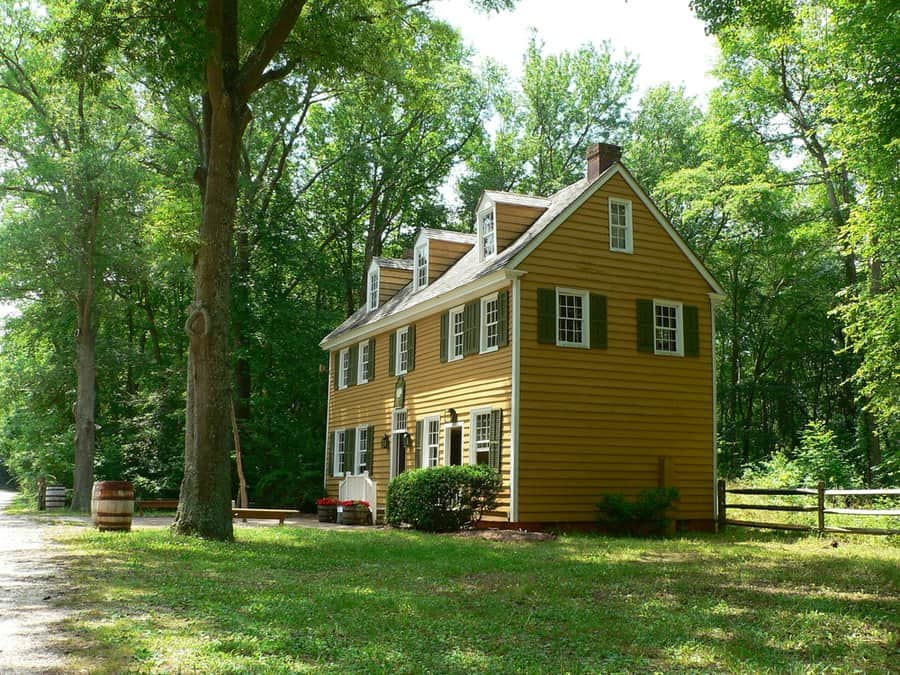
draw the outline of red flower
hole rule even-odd
[[[343,508],[370,508],[369,502],[362,500],[346,500],[339,503]]]
[[[319,506],[336,506],[342,503],[338,499],[331,497],[324,497],[317,500],[316,504]]]

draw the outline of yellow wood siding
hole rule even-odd
[[[412,271],[385,267],[381,267],[379,275],[380,280],[379,305],[383,304],[389,300],[412,281]]]
[[[673,483],[680,493],[678,519],[713,519],[713,402],[709,286],[620,176],[613,177],[518,266],[525,274],[521,281],[521,319],[519,487],[520,522],[589,521],[595,518],[594,508],[603,493],[620,492],[633,495],[644,488],[659,485],[659,456],[670,456]],[[557,286],[587,290],[608,296],[608,348],[590,350],[537,343],[537,289]],[[688,358],[637,352],[636,299],[663,299],[698,306],[701,356]],[[632,200],[634,254],[609,251],[608,197]]]
[[[434,282],[438,278],[460,259],[463,255],[471,249],[473,245],[457,242],[452,242],[435,239],[429,239],[429,283]]]
[[[505,520],[508,511],[509,491],[511,395],[511,347],[507,346],[491,353],[470,355],[458,361],[440,363],[440,313],[416,321],[416,368],[405,375],[406,387],[407,430],[414,435],[416,421],[432,415],[439,415],[441,420],[439,458],[440,465],[445,464],[445,423],[449,422],[447,410],[454,407],[463,426],[463,461],[468,462],[471,437],[470,410],[487,407],[503,409],[501,464],[503,487],[499,507],[495,516]],[[379,509],[384,509],[390,469],[390,450],[381,448],[381,437],[391,433],[391,426],[396,378],[389,375],[389,355],[390,331],[376,335],[375,377],[371,382],[338,390],[332,386],[328,426],[330,435],[336,429],[374,425],[374,479],[376,483]],[[329,495],[337,496],[340,477],[331,476],[333,468],[328,465],[326,486]],[[406,468],[413,468],[415,457],[414,443],[407,451]]]
[[[502,251],[513,242],[531,226],[544,211],[544,208],[497,203],[495,207],[495,213],[497,233],[497,248],[498,252]]]

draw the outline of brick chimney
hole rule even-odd
[[[587,177],[588,181],[592,181],[610,166],[621,159],[622,148],[617,145],[606,143],[598,143],[590,145],[587,149]]]

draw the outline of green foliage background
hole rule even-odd
[[[252,502],[311,505],[322,485],[326,382],[318,340],[361,303],[362,275],[373,255],[402,255],[420,226],[472,229],[474,206],[483,188],[547,194],[582,176],[585,147],[595,141],[622,142],[625,162],[728,292],[717,312],[719,468],[726,476],[765,466],[793,481],[820,479],[858,484],[897,483],[900,422],[900,277],[898,60],[900,20],[894,3],[841,0],[759,2],[694,1],[694,9],[720,41],[719,85],[704,108],[673,83],[634,96],[635,60],[614,58],[616,44],[585,45],[559,54],[548,54],[536,32],[524,56],[523,78],[517,82],[496,63],[476,62],[454,29],[433,19],[427,5],[410,10],[402,23],[385,18],[393,5],[386,0],[359,26],[360,2],[311,3],[309,20],[291,38],[317,54],[257,94],[244,144],[234,251],[232,350],[235,410]],[[97,186],[104,202],[103,231],[97,247],[97,478],[130,478],[144,494],[176,495],[183,465],[186,344],[184,330],[201,202],[192,178],[202,151],[197,142],[201,111],[195,80],[204,36],[161,26],[196,26],[196,7],[187,2],[149,11],[156,3],[49,2],[45,16],[3,4],[0,34],[0,299],[16,301],[20,315],[7,321],[0,343],[0,459],[25,489],[42,476],[71,483],[73,436],[76,218],[84,186]],[[65,146],[61,135],[78,136],[72,120],[78,82],[86,97],[85,143]],[[167,35],[150,59],[132,26]],[[269,16],[272,3],[244,4],[241,9]],[[43,112],[28,102],[28,95],[48,103]],[[446,199],[446,182],[456,185],[456,199]]]

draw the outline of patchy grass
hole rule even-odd
[[[826,539],[746,531],[654,541],[566,535],[554,541],[514,543],[386,530],[342,531],[273,527],[237,530],[237,542],[226,544],[176,537],[163,530],[140,530],[127,534],[80,533],[63,535],[71,551],[71,602],[82,611],[66,625],[73,652],[71,668],[100,672],[292,673],[297,672],[577,672],[702,670],[800,672],[832,670],[889,672],[900,662],[897,627],[900,622],[900,548],[879,539],[843,542],[834,549]]]

